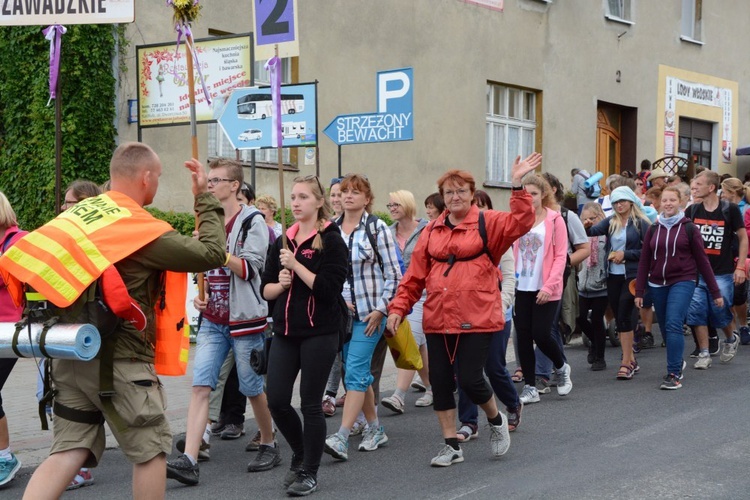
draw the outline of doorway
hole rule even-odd
[[[601,172],[606,180],[609,175],[621,173],[624,169],[635,173],[635,157],[637,130],[637,108],[628,107],[600,101],[597,104],[596,171]]]

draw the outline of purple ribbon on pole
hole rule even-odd
[[[192,59],[200,81],[207,104],[211,106],[211,99],[203,77],[197,53],[194,46],[190,44],[188,36],[192,37],[192,33],[189,24],[185,23],[179,23],[174,27],[178,34],[176,43],[175,56],[174,60],[177,62],[179,50],[183,35],[185,38],[185,43],[187,44],[192,55]],[[175,67],[173,64],[173,74],[178,82],[185,84],[187,83],[177,72]],[[192,63],[189,60],[187,64]]]
[[[277,55],[272,58],[265,63],[265,69],[270,72],[270,84],[273,110],[272,123],[272,144],[281,149],[283,140],[282,127],[281,98],[281,62]]]
[[[57,24],[48,26],[43,32],[45,38],[50,41],[50,50],[49,89],[50,97],[48,103],[56,97],[60,64],[61,38],[67,31],[65,27]]]

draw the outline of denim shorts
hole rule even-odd
[[[257,396],[263,392],[264,378],[254,372],[250,366],[250,354],[253,349],[264,350],[264,334],[260,333],[234,337],[229,334],[229,325],[216,324],[204,319],[198,333],[193,368],[193,386],[207,386],[214,390],[217,384],[222,365],[230,349],[233,349],[241,393],[249,397]]]
[[[734,291],[733,274],[717,275],[716,280],[722,295],[724,302],[724,308],[717,308],[714,304],[706,283],[701,275],[695,290],[688,311],[686,322],[689,326],[711,326],[718,329],[724,328],[731,323],[733,317],[731,309]]]

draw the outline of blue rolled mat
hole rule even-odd
[[[88,361],[94,358],[98,353],[101,346],[101,337],[97,328],[90,324],[56,324],[49,329],[44,338],[44,345],[47,356],[44,356],[39,345],[44,325],[37,323],[31,324],[31,344],[29,340],[29,326],[24,326],[18,334],[16,348],[20,354],[20,356],[12,349],[16,328],[15,323],[0,323],[0,358],[33,357],[48,357],[54,359],[62,359]]]

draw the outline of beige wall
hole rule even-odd
[[[542,117],[544,168],[556,174],[567,185],[570,167],[593,167],[595,161],[596,111],[598,100],[638,108],[637,158],[655,159],[660,152],[656,119],[660,104],[659,66],[664,65],[737,83],[734,148],[750,144],[749,56],[745,24],[750,15],[750,5],[744,0],[704,1],[703,46],[680,41],[681,1],[634,1],[633,26],[604,20],[604,1],[554,1],[549,5],[535,0],[506,0],[503,13],[454,0],[298,0],[300,46],[299,81],[320,80],[318,96],[321,176],[325,182],[336,174],[337,148],[321,131],[336,115],[376,111],[375,72],[409,66],[414,69],[414,141],[342,147],[343,172],[365,172],[374,184],[377,210],[384,210],[389,190],[411,189],[419,202],[435,188],[434,180],[447,168],[464,168],[473,172],[480,186],[485,179],[485,94],[487,81],[531,88],[543,93]],[[155,147],[165,162],[165,172],[156,205],[183,210],[189,202],[189,181],[180,164],[190,151],[189,127],[144,129],[143,140]],[[194,30],[196,38],[206,36],[209,28],[232,32],[252,31],[251,1],[208,2]],[[174,40],[169,11],[151,0],[139,0],[136,24],[129,31],[132,54],[136,45]],[[278,193],[276,172],[258,170],[258,192]],[[134,57],[123,83],[123,102],[133,97],[136,84]],[[122,104],[121,139],[136,139],[136,126],[125,124],[126,108]],[[507,207],[507,189],[487,188],[499,207]],[[206,151],[206,126],[199,126],[202,153]],[[302,167],[303,173],[313,173],[312,167]]]

